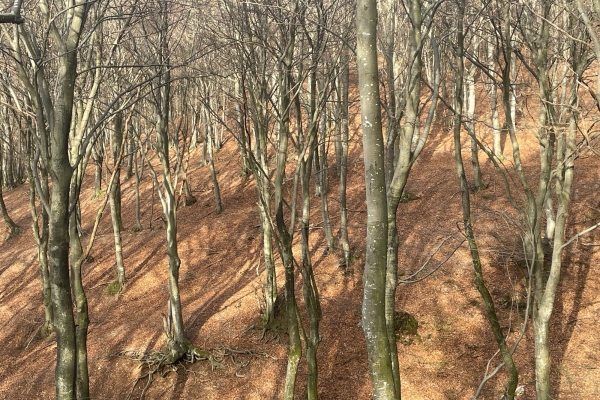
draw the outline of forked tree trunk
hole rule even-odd
[[[569,109],[568,128],[560,129],[557,143],[555,177],[557,204],[557,208],[554,219],[553,243],[550,270],[539,272],[536,276],[536,290],[534,315],[533,320],[535,343],[536,381],[536,390],[537,398],[543,400],[551,400],[551,383],[550,372],[551,363],[549,345],[549,322],[552,314],[561,275],[563,251],[566,245],[565,240],[566,225],[569,212],[574,175],[574,161],[576,157],[579,113],[578,109],[579,103],[578,89],[581,77],[585,69],[586,61],[581,49],[581,37],[573,40],[570,47],[571,51],[570,57],[572,74],[569,93]],[[568,26],[573,27],[573,19],[572,15]],[[538,284],[537,279],[543,280]]]
[[[279,108],[280,112],[279,127],[279,138],[277,152],[277,164],[275,182],[276,225],[278,230],[282,257],[285,274],[285,303],[286,317],[289,339],[289,346],[288,359],[284,389],[284,400],[293,400],[298,367],[302,352],[299,330],[298,317],[298,311],[295,296],[295,277],[294,258],[292,250],[293,228],[288,229],[284,219],[283,208],[283,183],[285,174],[290,125],[290,117],[291,99],[290,91],[291,85],[290,80],[296,35],[296,16],[295,14],[286,26],[287,30],[283,32],[281,40],[285,43],[285,51],[282,55],[279,73]],[[298,10],[298,0],[291,7],[296,13]],[[295,207],[292,207],[292,214],[295,213]],[[292,196],[296,194],[295,189]]]
[[[80,301],[80,298],[73,299],[71,295],[71,284],[69,274],[69,225],[70,187],[73,170],[69,161],[69,135],[71,127],[77,64],[77,47],[87,12],[86,7],[80,0],[73,5],[67,39],[62,44],[67,50],[58,57],[59,65],[57,79],[58,85],[53,107],[54,115],[54,122],[51,126],[50,137],[51,142],[50,175],[52,179],[49,230],[49,266],[51,273],[51,289],[55,320],[54,324],[57,340],[57,359],[55,375],[56,398],[60,400],[70,400],[76,396],[76,381],[81,380],[79,387],[85,389],[87,376],[78,377],[77,372],[83,369],[77,367],[78,351],[73,310],[73,300]],[[80,358],[80,365],[85,361]],[[80,294],[74,291],[75,296]]]
[[[322,42],[318,39],[312,43],[313,49],[312,69],[309,76],[309,108],[307,117],[308,123],[308,134],[304,141],[307,151],[301,153],[297,170],[301,182],[302,208],[301,238],[302,260],[300,271],[303,278],[303,290],[304,300],[309,319],[309,336],[304,338],[308,368],[307,389],[307,400],[318,400],[318,373],[317,352],[319,341],[319,325],[322,315],[317,285],[314,277],[309,245],[310,223],[310,180],[312,173],[313,158],[319,157],[317,140],[320,136],[321,143],[325,144],[325,125],[324,121],[326,110],[324,97],[318,104],[317,99],[318,95],[317,88],[316,66],[318,62],[318,52]],[[321,176],[319,188],[321,199],[324,203],[323,212],[327,211],[325,174],[326,166],[325,147],[322,146],[322,162],[316,164],[322,169],[317,171],[317,176]],[[322,0],[316,3],[319,8],[318,16],[323,17]],[[320,96],[324,95],[324,82],[319,90]],[[295,103],[300,106],[299,97],[295,97]],[[329,218],[324,215],[324,224]],[[321,119],[319,119],[319,108],[321,112]],[[303,121],[299,121],[300,128]],[[318,135],[320,129],[322,134]],[[301,135],[298,135],[300,141]]]
[[[269,102],[268,92],[264,89],[267,85],[267,69],[265,61],[268,51],[262,46],[254,46],[249,38],[251,30],[249,25],[243,30],[243,40],[247,40],[245,47],[248,55],[248,60],[256,69],[256,73],[241,77],[242,85],[240,93],[245,104],[243,117],[247,118],[242,123],[242,129],[246,129],[246,134],[249,138],[251,129],[253,133],[254,147],[247,149],[252,162],[251,167],[256,184],[258,196],[258,203],[263,241],[263,248],[266,276],[266,284],[264,289],[265,305],[263,316],[263,321],[265,328],[272,328],[276,315],[277,284],[273,250],[273,242],[274,232],[271,217],[271,204],[272,200],[271,189],[270,169],[267,150],[268,142],[269,118],[266,106]],[[264,14],[256,24],[262,27]],[[248,113],[248,107],[253,110],[252,117]],[[251,23],[246,14],[245,24]]]

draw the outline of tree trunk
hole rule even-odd
[[[381,121],[377,53],[377,5],[375,0],[358,0],[356,21],[357,25],[357,49],[359,90],[361,101],[361,122],[363,137],[367,215],[367,232],[366,257],[363,278],[364,292],[362,310],[362,326],[366,340],[374,399],[390,399],[399,398],[399,392],[395,391],[396,386],[391,359],[391,351],[387,333],[385,313],[387,251],[388,247],[388,224],[384,156],[383,152],[384,146]]]
[[[279,127],[279,136],[277,152],[277,164],[275,182],[275,192],[276,224],[281,245],[281,252],[285,274],[285,303],[286,317],[289,339],[289,346],[288,361],[284,389],[284,400],[293,400],[298,367],[299,362],[302,352],[299,332],[298,311],[295,296],[295,285],[294,260],[292,248],[293,234],[293,222],[289,222],[292,226],[289,230],[285,222],[283,212],[283,184],[285,173],[290,126],[291,86],[290,80],[295,47],[296,21],[299,3],[297,0],[291,7],[294,13],[287,25],[281,39],[285,44],[279,72],[279,108],[280,112]],[[295,207],[292,205],[292,221],[294,220]],[[295,189],[292,196],[296,195]]]
[[[457,63],[456,74],[455,112],[454,119],[454,140],[455,162],[461,191],[464,231],[468,243],[475,274],[475,282],[484,302],[487,316],[504,362],[509,378],[506,390],[506,400],[513,400],[518,382],[518,374],[511,354],[508,348],[497,316],[492,298],[485,284],[479,252],[472,225],[469,188],[465,173],[462,155],[461,131],[464,96],[463,89],[464,71],[464,39],[463,24],[465,8],[465,0],[460,0],[458,4],[456,59]],[[467,115],[467,128],[473,136],[472,116]],[[474,104],[474,100],[471,96],[471,83],[468,83],[469,91],[469,105]],[[471,113],[472,108],[466,112]],[[471,138],[472,143],[475,138]]]
[[[134,229],[135,232],[138,232],[144,229],[143,228],[141,223],[140,208],[140,195],[139,191],[140,181],[141,172],[138,167],[138,162],[137,151],[133,158],[134,169],[133,169],[135,181],[134,189],[135,195],[135,213],[136,225]]]
[[[76,308],[76,321],[75,325],[76,345],[77,385],[77,397],[80,399],[89,399],[89,375],[87,361],[87,336],[89,321],[87,298],[85,294],[82,282],[81,267],[83,255],[83,251],[77,227],[77,218],[76,213],[72,213],[69,218],[70,261],[71,267],[71,280],[72,290]],[[77,183],[71,183],[72,190]],[[78,178],[73,179],[78,181]]]
[[[341,147],[339,165],[339,174],[340,178],[339,187],[340,215],[340,245],[342,252],[342,257],[340,264],[346,268],[350,268],[351,256],[348,232],[348,228],[347,191],[347,167],[348,151],[349,129],[349,123],[348,110],[349,106],[348,97],[349,77],[348,54],[347,50],[342,50],[341,65],[341,72],[339,78],[339,105],[338,103],[341,122],[340,135],[341,133],[340,144]]]
[[[327,153],[325,144],[326,142],[326,121],[325,112],[323,112],[321,126],[320,130],[321,134],[320,145],[321,149],[320,153],[321,161],[320,163],[321,169],[318,173],[321,183],[321,189],[320,194],[323,225],[323,230],[324,228],[327,247],[325,252],[329,254],[335,251],[335,243],[333,237],[333,233],[329,216],[329,208],[327,196],[329,191],[328,176]]]
[[[57,340],[57,359],[55,375],[56,399],[61,400],[71,400],[76,394],[77,371],[82,371],[81,365],[87,360],[79,358],[80,368],[76,368],[78,358],[74,316],[69,273],[69,229],[70,183],[74,172],[69,161],[69,135],[71,127],[74,98],[74,86],[77,68],[77,48],[80,36],[87,13],[87,9],[81,1],[76,1],[73,7],[66,41],[62,43],[67,50],[58,57],[57,92],[53,109],[54,120],[51,125],[50,138],[51,142],[50,175],[52,179],[52,192],[50,208],[49,235],[49,266],[51,273],[51,290],[53,302],[54,324]],[[78,310],[80,298],[76,298]],[[85,375],[79,379],[86,379]]]
[[[208,144],[209,165],[211,178],[213,185],[213,189],[215,197],[216,209],[216,214],[219,215],[222,211],[223,205],[222,205],[220,189],[214,164],[213,147],[213,137],[212,133],[217,134],[213,129],[209,129],[205,138]]]
[[[467,104],[466,123],[470,126],[470,130],[474,136],[476,134],[474,119],[476,95],[475,90],[475,66],[472,64],[468,71],[466,80],[467,92]],[[474,180],[474,187],[477,192],[483,190],[485,187],[483,180],[478,154],[478,148],[475,137],[470,137],[471,153],[471,159],[473,168]],[[476,51],[479,46],[479,40],[475,40],[474,46]]]
[[[490,84],[490,102],[492,126],[493,144],[493,148],[494,156],[500,161],[504,160],[502,140],[502,132],[500,128],[500,125],[498,109],[498,95],[497,91],[498,87],[495,77]],[[491,39],[488,43],[488,62],[491,69],[495,68],[494,59],[494,51],[495,47],[494,43]]]
[[[305,160],[303,159],[299,161],[301,164],[298,172],[301,178],[302,200],[302,214],[301,235],[302,261],[301,272],[303,279],[303,290],[304,298],[309,318],[309,337],[305,338],[306,356],[308,367],[307,390],[307,400],[318,400],[318,375],[317,352],[319,340],[319,323],[322,317],[318,291],[314,277],[310,253],[309,242],[310,210],[310,183],[312,155]],[[309,142],[315,140],[315,133],[312,133]]]
[[[552,313],[561,274],[563,252],[566,245],[565,240],[566,224],[569,212],[574,175],[574,161],[578,150],[577,146],[578,124],[579,115],[578,104],[579,100],[578,95],[579,80],[584,72],[586,61],[580,49],[583,45],[580,41],[584,38],[578,37],[579,41],[574,39],[570,47],[571,51],[569,59],[572,63],[571,68],[573,72],[569,94],[569,108],[568,128],[559,130],[559,136],[557,142],[555,178],[556,182],[557,208],[554,220],[554,230],[551,263],[550,270],[539,273],[540,278],[536,277],[535,313],[533,318],[536,368],[536,391],[538,399],[547,400],[552,398],[551,394],[549,336],[549,323]],[[573,27],[573,17],[571,16],[569,27]],[[537,279],[543,279],[542,283],[538,284]]]
[[[109,286],[109,294],[116,294],[125,288],[125,270],[122,252],[122,247],[121,232],[123,228],[121,213],[121,196],[120,173],[120,167],[121,163],[118,158],[121,153],[121,149],[125,142],[123,138],[123,124],[122,113],[120,112],[114,116],[113,123],[114,128],[113,159],[113,166],[116,170],[114,180],[109,195],[111,217],[115,247],[116,269],[116,281]]]
[[[13,137],[12,132],[8,131],[7,130],[6,141],[3,141],[5,150],[6,150],[5,168],[4,172],[5,176],[4,185],[9,189],[15,188],[14,169],[14,154]]]
[[[98,140],[98,141],[92,149],[92,157],[94,161],[95,167],[94,192],[93,198],[98,198],[102,193],[102,179],[104,156],[104,145],[103,134]]]
[[[3,198],[3,193],[2,170],[2,160],[0,156],[0,209],[5,222],[6,222],[10,229],[9,237],[15,237],[19,232],[19,227],[12,219],[9,215]]]
[[[160,9],[160,25],[159,36],[160,50],[158,55],[161,68],[158,87],[155,91],[157,122],[157,152],[161,164],[163,193],[161,197],[161,201],[166,231],[166,244],[169,261],[169,273],[168,282],[169,292],[167,328],[165,332],[167,336],[166,358],[165,364],[173,364],[185,356],[194,356],[199,354],[197,349],[193,345],[185,336],[179,287],[179,273],[181,262],[178,251],[176,209],[175,192],[171,174],[168,127],[171,114],[171,107],[170,86],[171,82],[168,37],[169,24],[168,20],[169,10],[169,3],[164,0],[159,1]],[[157,180],[154,170],[150,167],[155,183]]]
[[[68,166],[66,139],[61,141],[59,132],[52,132],[53,145],[52,149],[56,156],[52,158],[52,175],[53,175],[50,218],[49,223],[49,249],[48,254],[49,268],[51,275],[51,291],[54,317],[54,325],[57,341],[57,359],[55,375],[56,398],[62,400],[70,400],[75,397],[76,366],[76,355],[75,324],[72,311],[72,300],[69,273],[69,221],[68,217],[70,164]],[[64,156],[60,155],[58,148],[61,143]]]
[[[48,199],[48,176],[45,169],[42,170],[42,178],[34,177],[30,162],[26,167],[29,184],[29,202],[30,212],[32,219],[32,228],[38,251],[38,262],[40,270],[40,274],[44,307],[45,321],[40,330],[42,337],[48,337],[54,330],[54,315],[52,306],[52,302],[50,282],[50,274],[48,266],[49,217],[48,212],[44,206],[41,207],[41,227],[39,224],[39,219],[36,207],[36,192],[39,198],[43,197],[47,203]],[[31,132],[28,132],[27,145],[27,154],[31,155]],[[36,191],[36,184],[34,179],[38,179],[40,189],[42,193]]]

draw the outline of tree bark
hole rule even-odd
[[[356,21],[357,27],[357,59],[364,155],[366,199],[367,203],[367,222],[366,257],[363,278],[364,291],[362,309],[362,326],[366,340],[372,387],[374,399],[392,399],[401,397],[397,391],[392,365],[390,344],[387,333],[385,313],[387,251],[388,247],[388,223],[383,140],[381,119],[377,54],[377,5],[375,0],[358,0]]]
[[[339,174],[340,178],[339,185],[340,217],[340,245],[342,252],[342,260],[340,264],[347,268],[350,268],[351,258],[350,246],[348,232],[348,221],[347,198],[346,194],[347,188],[347,167],[348,151],[349,129],[349,119],[348,115],[349,103],[348,99],[349,77],[349,66],[348,51],[344,49],[341,56],[341,70],[338,82],[339,93],[338,97],[339,105],[340,123],[340,137]]]
[[[1,168],[2,160],[0,156],[0,210],[2,214],[4,220],[10,228],[10,232],[9,237],[15,237],[19,232],[19,227],[12,219],[9,214],[4,201],[3,194],[3,184],[1,176],[2,174],[2,166]]]
[[[464,232],[468,242],[472,262],[474,269],[476,286],[484,301],[487,318],[489,322],[506,368],[509,378],[506,390],[506,400],[513,400],[518,382],[518,374],[511,354],[506,343],[495,309],[493,300],[485,284],[480,256],[472,225],[469,188],[465,173],[462,155],[461,130],[462,125],[464,97],[463,86],[465,69],[464,64],[464,33],[463,29],[465,8],[465,0],[459,0],[458,4],[457,27],[456,59],[457,63],[456,72],[456,81],[454,117],[454,141],[455,161],[461,192]],[[473,119],[469,108],[466,122],[466,126],[472,136],[474,134],[473,125],[469,122]],[[475,137],[471,137],[471,143],[475,141]]]
[[[121,200],[120,167],[121,163],[118,158],[121,153],[125,142],[123,139],[123,117],[121,111],[114,116],[113,122],[114,132],[113,155],[113,167],[116,169],[115,176],[109,195],[111,217],[115,247],[116,271],[116,281],[108,288],[112,294],[117,293],[124,289],[125,283],[125,270],[122,252],[122,245],[121,232],[123,228],[121,213]]]

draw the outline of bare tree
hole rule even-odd
[[[357,53],[358,81],[361,100],[361,125],[363,133],[366,196],[367,200],[367,235],[365,268],[363,278],[364,291],[362,311],[362,327],[366,338],[374,399],[399,399],[399,377],[394,376],[391,357],[397,357],[397,352],[392,353],[387,335],[386,320],[386,274],[388,243],[388,224],[387,211],[388,207],[386,189],[383,138],[380,105],[377,53],[377,5],[375,0],[358,0],[357,5]]]
[[[470,98],[468,103],[472,102],[471,93],[465,96],[463,83],[465,74],[464,58],[465,38],[464,28],[465,8],[465,0],[457,0],[456,45],[456,82],[454,114],[454,144],[455,160],[461,193],[464,234],[467,240],[475,274],[475,284],[484,301],[486,311],[486,315],[491,327],[509,377],[506,389],[506,399],[514,399],[518,381],[518,374],[512,356],[512,352],[509,350],[496,313],[493,300],[487,288],[483,275],[482,264],[478,247],[473,228],[473,224],[471,216],[470,193],[469,187],[466,177],[462,155],[461,129],[464,124],[470,134],[472,144],[478,145],[472,122],[472,109],[467,109],[466,119],[463,113],[465,97]],[[474,83],[468,83],[468,87]]]

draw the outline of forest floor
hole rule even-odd
[[[192,154],[188,176],[198,203],[178,209],[179,247],[182,262],[180,280],[186,334],[194,344],[211,352],[223,365],[213,370],[207,361],[183,366],[163,377],[156,376],[146,390],[145,399],[281,399],[287,359],[287,335],[261,337],[261,332],[251,328],[260,322],[257,296],[265,279],[256,192],[252,179],[241,178],[236,144],[231,138],[215,156],[225,211],[217,216],[208,167],[200,167],[200,148]],[[399,206],[398,219],[400,238],[399,270],[404,279],[423,267],[413,280],[432,274],[419,282],[398,285],[396,308],[411,313],[418,321],[418,335],[398,345],[404,399],[471,399],[488,367],[492,371],[500,360],[473,278],[473,268],[459,229],[462,223],[459,187],[454,166],[451,133],[438,126],[429,141],[408,182],[408,190],[419,198]],[[115,296],[107,295],[107,286],[115,277],[114,244],[108,209],[103,217],[89,263],[84,264],[83,277],[89,304],[90,325],[88,343],[92,399],[138,399],[148,379],[137,380],[145,372],[135,355],[161,349],[165,341],[160,313],[166,313],[168,294],[165,237],[159,200],[156,191],[151,215],[152,182],[148,174],[142,179],[142,231],[134,234],[134,179],[123,182],[124,252],[127,281],[126,290]],[[338,254],[326,254],[319,199],[313,198],[311,248],[323,314],[318,354],[320,399],[367,399],[371,397],[365,340],[359,324],[361,313],[366,211],[360,131],[351,131],[348,194],[350,240],[355,260],[348,270],[338,267]],[[44,319],[36,248],[31,231],[27,184],[4,193],[8,210],[21,228],[20,236],[0,242],[0,399],[54,399],[55,340],[41,340],[37,332]],[[596,323],[600,310],[600,276],[591,270],[600,260],[596,247],[600,234],[597,230],[567,247],[550,333],[553,399],[600,399],[600,332]],[[507,202],[501,178],[482,156],[482,165],[487,189],[471,196],[475,229],[483,256],[485,279],[496,302],[501,324],[511,343],[517,338],[523,319],[526,283],[517,215]],[[576,178],[568,236],[600,221],[600,174],[596,157],[583,156],[576,160]],[[531,321],[515,355],[524,392],[519,399],[535,399],[534,362]],[[94,218],[102,199],[92,199],[93,169],[89,168],[82,197],[84,244],[88,240]],[[507,377],[502,371],[485,384],[481,399],[498,400]],[[337,175],[331,167],[329,204],[334,231],[338,233]],[[531,136],[521,149],[532,180],[537,162],[537,144]],[[305,398],[306,364],[302,358],[297,385],[297,399]],[[302,282],[297,276],[298,305],[303,311]],[[283,271],[278,260],[278,285],[283,286]],[[468,145],[465,141],[464,156],[469,161]],[[507,142],[505,156],[512,154]]]

